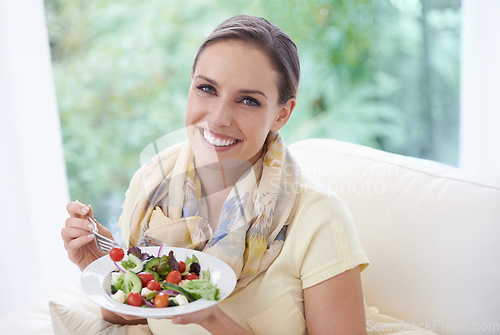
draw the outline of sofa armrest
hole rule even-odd
[[[326,139],[309,139],[289,146],[305,173],[325,184],[339,194],[351,210],[363,247],[372,264],[363,273],[363,289],[368,304],[376,306],[383,312],[404,320],[413,320],[420,323],[432,323],[437,333],[451,334],[456,326],[467,322],[467,327],[495,322],[498,327],[498,312],[500,308],[500,271],[494,262],[500,253],[500,245],[497,240],[500,235],[500,177],[473,175],[457,168],[431,161],[398,155],[350,143]]]

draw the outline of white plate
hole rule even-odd
[[[211,282],[216,284],[220,292],[218,301],[200,299],[185,305],[162,308],[149,308],[132,306],[122,303],[117,302],[110,297],[110,272],[118,269],[108,255],[105,256],[91,263],[83,272],[81,278],[81,287],[85,295],[105,309],[118,313],[137,316],[147,318],[168,318],[177,315],[185,314],[201,310],[210,307],[223,300],[231,294],[235,287],[236,283],[236,275],[230,266],[222,260],[208,254],[189,249],[163,246],[161,254],[168,254],[171,249],[174,253],[176,260],[183,261],[194,254],[198,258],[202,271],[209,269],[211,274]],[[159,247],[155,246],[153,247],[141,247],[140,250],[156,257],[158,254]]]

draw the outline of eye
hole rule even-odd
[[[259,101],[251,97],[246,96],[248,97],[243,97],[241,100],[242,103],[249,106],[256,107],[260,107],[261,105]]]
[[[198,89],[205,93],[211,94],[215,94],[216,92],[215,88],[212,86],[207,84],[204,84],[197,86]]]

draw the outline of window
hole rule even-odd
[[[354,142],[393,152],[427,158],[453,164],[458,162],[461,5],[460,0],[349,0],[297,0],[287,1],[248,0],[200,2],[178,1],[134,2],[105,2],[45,0],[71,197],[92,204],[97,216],[103,224],[116,222],[125,190],[133,173],[140,165],[139,156],[143,148],[156,139],[183,127],[184,111],[189,83],[189,73],[197,48],[213,28],[225,18],[241,12],[265,17],[279,26],[296,41],[301,56],[302,74],[298,105],[283,133],[288,143],[309,137],[325,137]]]

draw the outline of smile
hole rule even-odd
[[[221,139],[214,136],[209,132],[204,129],[201,129],[203,137],[208,143],[217,147],[226,147],[231,145],[237,142],[238,140]]]

